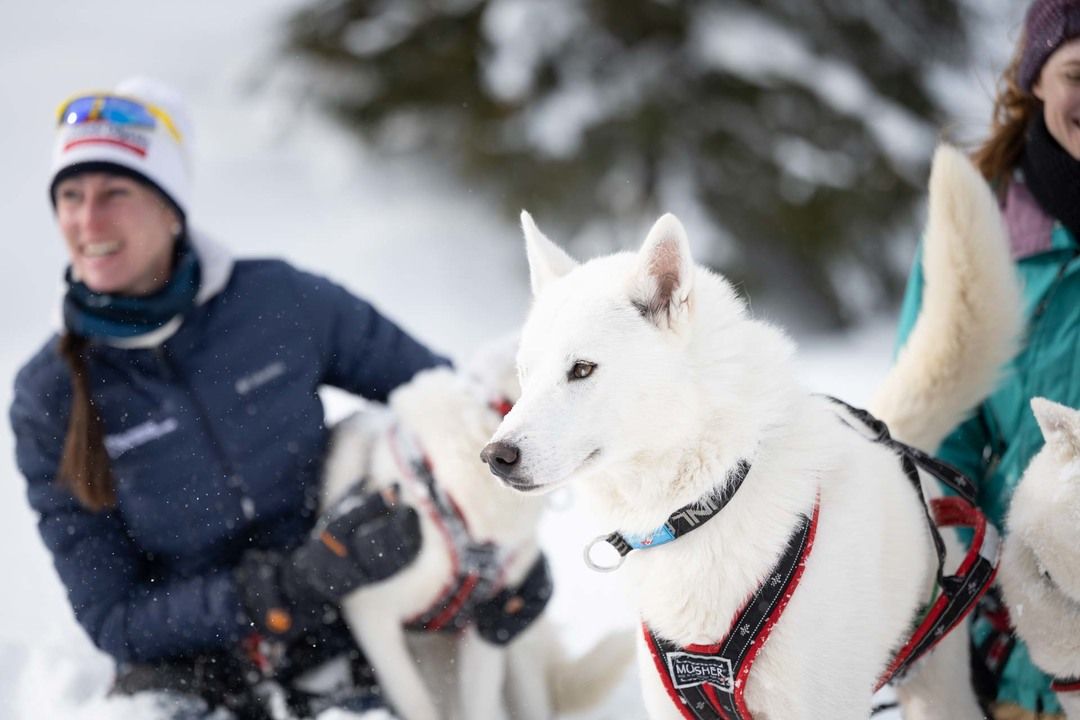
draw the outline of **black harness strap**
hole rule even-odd
[[[923,451],[892,438],[885,423],[863,409],[854,407],[836,397],[826,396],[830,401],[843,407],[878,435],[877,442],[893,448],[904,457],[909,458],[932,474],[937,479],[973,505],[976,501],[977,488],[971,480],[956,468],[934,457]]]
[[[924,511],[937,555],[937,581],[942,593],[931,606],[919,625],[880,678],[876,689],[901,676],[971,611],[980,597],[987,591],[996,574],[999,552],[998,533],[975,505],[976,489],[973,483],[957,469],[918,449],[892,438],[885,423],[863,409],[855,408],[837,398],[829,397],[832,402],[841,406],[863,423],[877,436],[871,440],[894,450],[899,455],[904,472],[913,485]],[[945,549],[938,527],[967,526],[975,529],[972,547],[954,575],[944,576]],[[928,503],[923,493],[918,471],[920,467],[956,493],[956,497],[937,498]]]
[[[899,455],[903,470],[916,492],[925,515],[937,556],[937,584],[948,593],[953,594],[959,591],[957,578],[944,576],[945,546],[931,514],[930,504],[926,501],[917,467],[921,467],[940,482],[954,491],[970,505],[975,504],[976,490],[974,484],[958,470],[920,450],[899,441],[892,437],[886,424],[864,409],[856,408],[837,398],[826,396],[833,403],[841,406],[870,429],[876,436],[873,441],[890,448]]]
[[[687,720],[752,720],[743,696],[751,666],[797,586],[812,546],[817,523],[818,507],[816,502],[812,517],[802,516],[784,552],[765,580],[735,619],[726,638],[713,646],[692,645],[681,648],[657,636],[655,632],[643,625],[646,642],[668,694]]]
[[[905,646],[899,651],[878,682],[877,689],[903,674],[963,619],[975,606],[980,597],[986,592],[996,575],[999,552],[999,544],[996,530],[977,509],[958,497],[935,498],[932,502],[934,514],[940,527],[960,526],[973,527],[975,531],[972,547],[954,575],[946,578],[949,582],[941,586],[942,592]]]

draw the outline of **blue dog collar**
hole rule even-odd
[[[626,543],[633,549],[638,550],[665,544],[676,539],[675,531],[670,526],[666,524],[658,528],[651,533],[645,536],[628,534],[622,536]]]
[[[623,534],[616,532],[599,536],[587,545],[584,551],[585,564],[595,571],[608,572],[617,569],[631,551],[648,549],[669,543],[698,528],[721,511],[730,501],[742,484],[750,470],[748,461],[740,460],[727,476],[726,482],[716,488],[708,495],[680,508],[670,515],[664,524],[647,534]],[[619,553],[618,561],[610,565],[603,565],[594,561],[591,550],[600,543],[607,543]]]

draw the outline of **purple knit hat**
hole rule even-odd
[[[1030,92],[1043,66],[1049,57],[1065,42],[1080,35],[1080,0],[1035,0],[1027,11],[1025,22],[1025,32],[1026,42],[1018,72],[1018,82],[1025,91]]]

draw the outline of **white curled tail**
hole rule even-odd
[[[996,199],[982,176],[960,150],[943,144],[935,152],[929,184],[929,214],[923,246],[924,291],[920,313],[907,342],[870,405],[870,411],[887,423],[894,437],[931,453],[954,427],[996,387],[1002,366],[1015,354],[1023,327],[1021,292],[1011,257],[1007,233]]]

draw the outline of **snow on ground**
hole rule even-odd
[[[514,327],[525,316],[528,278],[518,230],[496,218],[481,197],[459,181],[440,177],[415,162],[377,163],[308,109],[294,107],[279,93],[249,91],[257,70],[268,64],[279,16],[298,1],[143,3],[122,0],[74,3],[51,1],[13,5],[0,11],[0,94],[7,109],[0,139],[0,218],[10,253],[0,272],[6,302],[0,304],[0,406],[8,407],[13,373],[54,326],[63,249],[51,218],[46,194],[54,105],[77,89],[110,87],[129,74],[144,73],[168,79],[186,94],[196,124],[194,222],[243,254],[277,255],[333,277],[366,296],[431,345],[459,357],[479,341]],[[0,720],[105,717],[101,699],[111,676],[110,662],[94,650],[75,623],[25,500],[23,481],[14,466],[10,429],[0,423],[0,565],[8,579],[0,592]],[[617,577],[589,572],[581,562],[581,548],[596,532],[575,510],[571,496],[556,496],[543,530],[559,589],[551,607],[570,649],[580,653],[606,629],[632,626],[635,618],[619,592]],[[808,387],[863,403],[887,366],[891,350],[891,321],[884,319],[850,335],[804,341],[801,368]],[[643,718],[634,678],[629,675],[614,699],[593,718]],[[130,703],[119,715],[146,720],[149,711]],[[331,412],[340,413],[344,401],[331,396]]]

